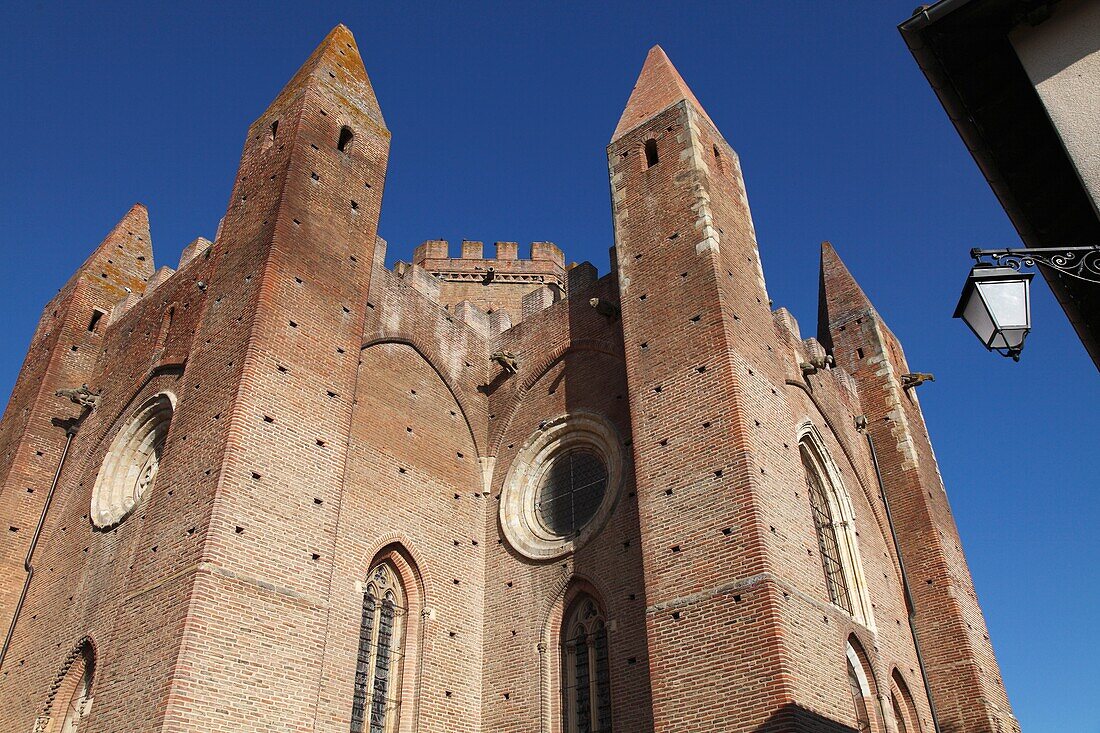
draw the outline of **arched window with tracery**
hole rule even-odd
[[[856,719],[856,730],[860,733],[869,733],[873,730],[871,720],[872,701],[874,696],[868,676],[868,668],[864,660],[865,655],[861,647],[857,650],[859,643],[854,637],[850,637],[846,649],[847,671]]]
[[[819,554],[830,601],[867,626],[872,626],[871,606],[861,566],[855,532],[855,520],[851,500],[839,479],[839,474],[826,457],[813,433],[807,432],[800,442],[800,453],[805,475],[805,484],[818,543]]]
[[[401,679],[404,657],[406,621],[408,609],[405,590],[396,569],[386,560],[373,567],[364,589],[350,733],[396,733],[399,719]]]
[[[562,716],[564,733],[610,733],[612,729],[607,624],[604,613],[594,598],[588,595],[581,595],[575,600],[566,616],[562,628],[561,656],[562,660]]]

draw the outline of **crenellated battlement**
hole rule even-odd
[[[411,266],[400,262],[395,269],[402,276],[422,274],[430,278],[430,287],[420,288],[431,291],[431,297],[444,306],[455,306],[465,301],[490,314],[503,311],[512,323],[518,323],[531,308],[531,300],[525,308],[525,298],[535,291],[548,291],[539,301],[555,302],[564,296],[568,287],[564,253],[555,243],[542,241],[530,243],[529,257],[520,258],[518,242],[500,241],[495,243],[495,257],[485,257],[483,241],[462,240],[458,257],[451,257],[449,241],[443,240],[427,240],[414,249]]]
[[[432,270],[462,272],[486,272],[488,267],[493,267],[496,274],[525,275],[529,274],[564,275],[565,257],[563,251],[555,243],[542,241],[531,243],[527,259],[519,257],[519,242],[503,241],[495,242],[495,257],[485,257],[483,241],[462,240],[459,257],[450,256],[450,243],[446,240],[428,240],[415,247],[413,255],[413,263]]]

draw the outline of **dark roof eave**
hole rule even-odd
[[[934,5],[924,7],[898,26],[899,31],[955,128],[1023,241],[1027,247],[1057,246],[1058,243],[1047,242],[1034,228],[1024,208],[1020,205],[1012,187],[1000,174],[997,160],[981,133],[974,124],[967,104],[954,85],[949,71],[931,43],[927,42],[926,35],[935,25],[964,7],[978,4],[984,0],[942,0]],[[1100,331],[1089,314],[1097,311],[1096,296],[1085,295],[1086,303],[1080,303],[1079,284],[1049,268],[1039,268],[1096,366],[1100,370]],[[1084,244],[1079,241],[1061,244]]]

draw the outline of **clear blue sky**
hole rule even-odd
[[[246,129],[331,27],[344,21],[355,33],[393,138],[380,232],[390,243],[390,260],[407,257],[422,239],[551,240],[605,272],[612,234],[604,150],[649,46],[660,42],[741,157],[771,297],[799,317],[804,335],[815,333],[818,243],[829,238],[904,344],[911,368],[937,375],[919,393],[1011,700],[1025,731],[1100,731],[1095,712],[1100,507],[1095,419],[1100,393],[1097,373],[1045,285],[1036,280],[1033,332],[1020,364],[986,353],[952,313],[974,246],[1017,246],[1020,242],[895,30],[916,0],[862,3],[496,3],[459,10],[457,3],[75,3],[5,3],[0,12],[0,125],[5,175],[0,178],[0,219],[4,227],[0,396],[10,392],[41,308],[134,201],[149,205],[157,263],[175,265],[182,246],[199,234],[212,238],[226,204]]]

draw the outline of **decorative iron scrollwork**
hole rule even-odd
[[[1019,270],[1023,267],[1031,267],[1041,265],[1066,275],[1091,283],[1100,283],[1100,245],[1077,247],[986,250],[971,249],[971,257],[980,263],[983,257],[989,258],[994,264]]]

